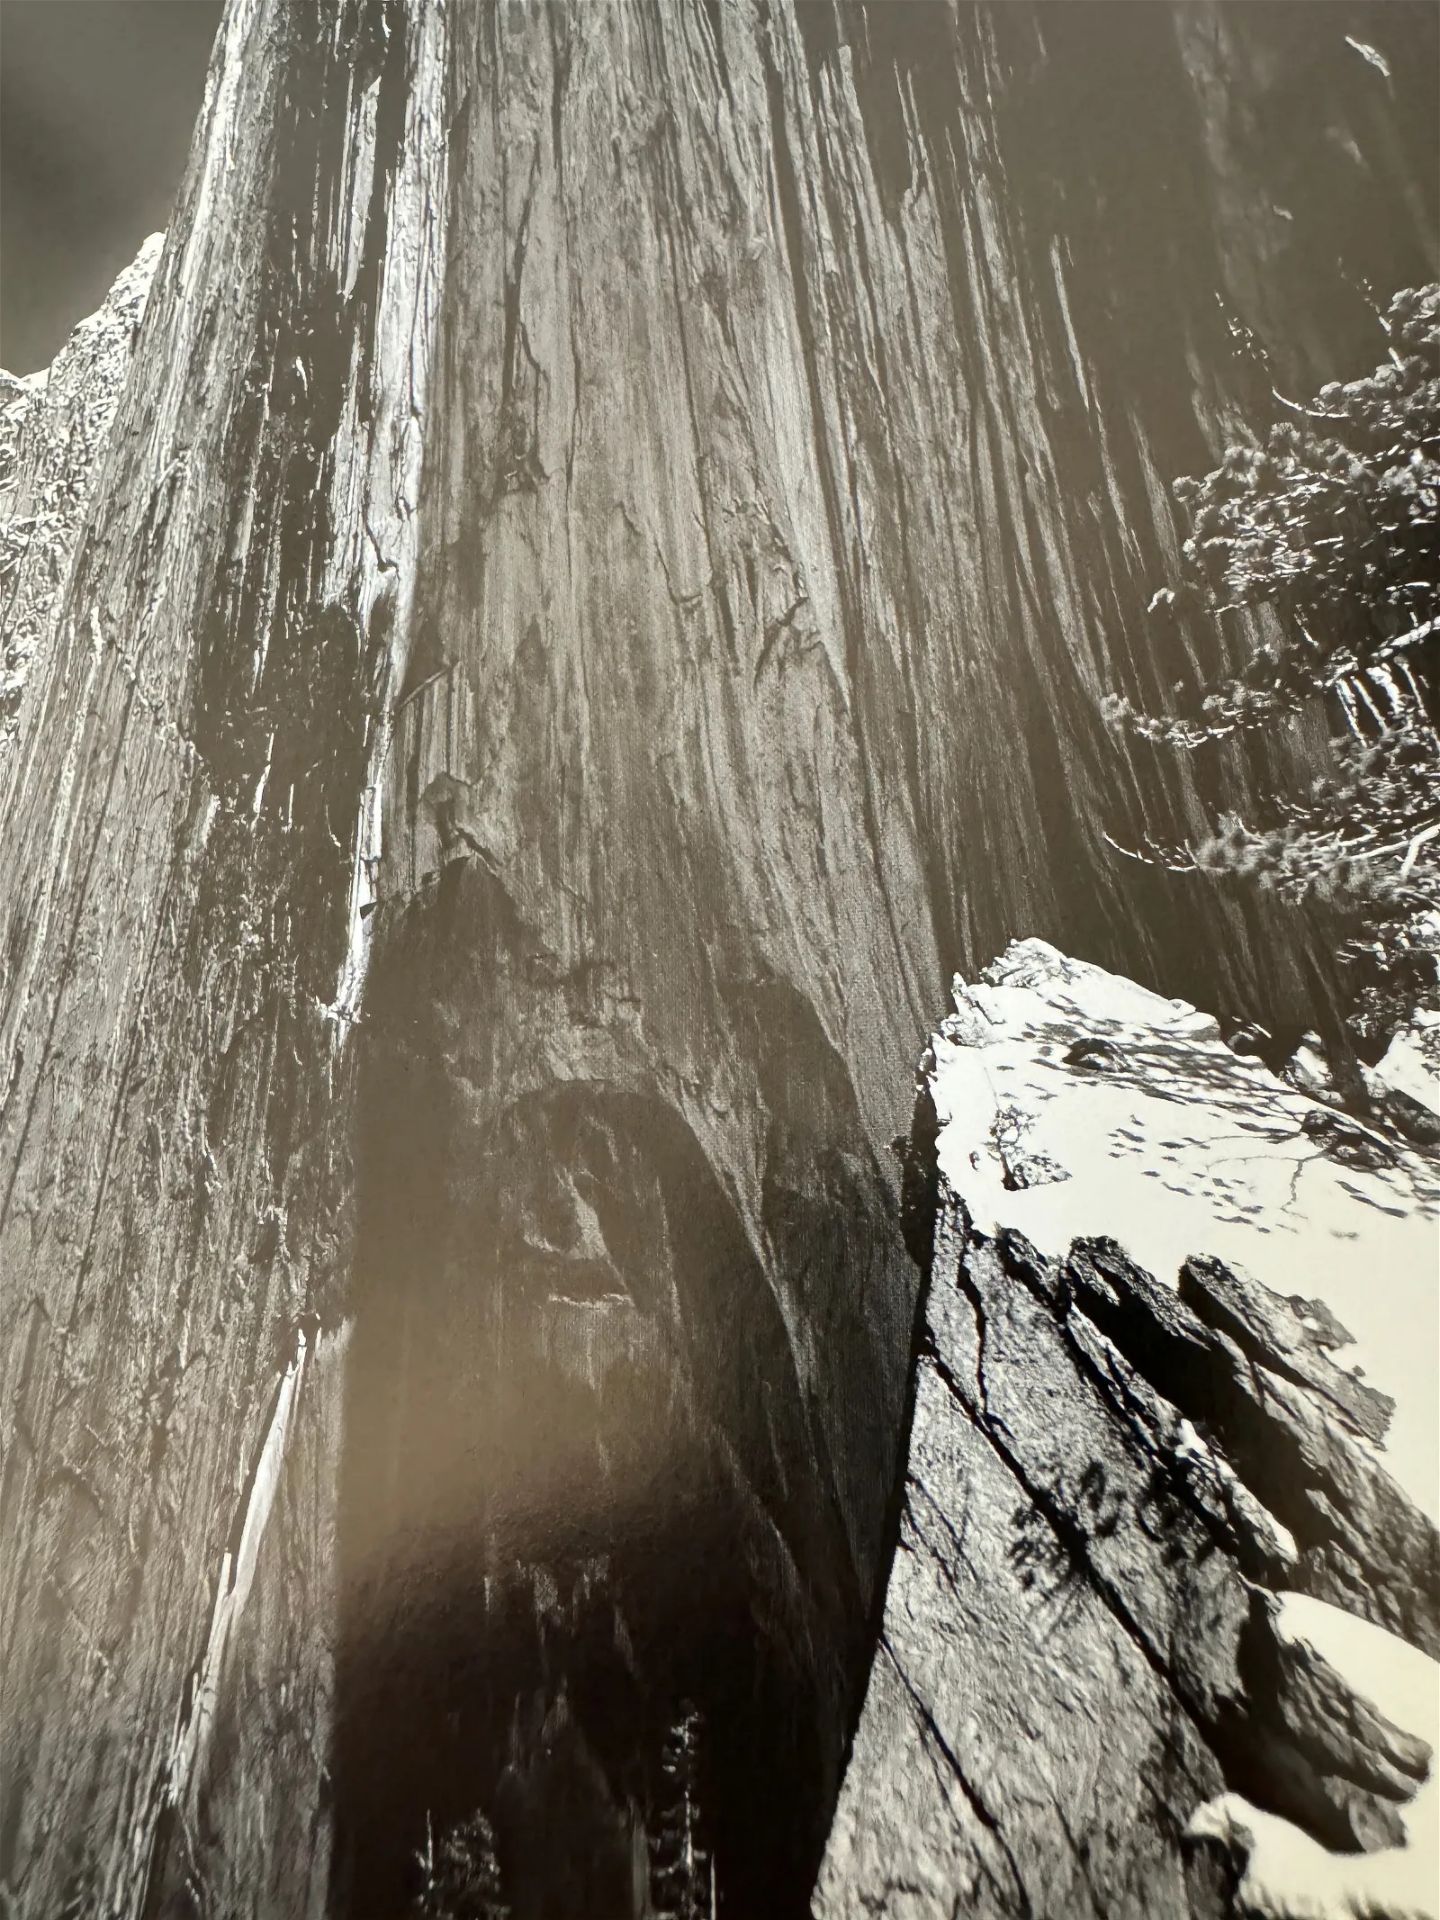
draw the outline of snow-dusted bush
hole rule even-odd
[[[1398,292],[1384,315],[1387,358],[1363,379],[1326,385],[1309,405],[1281,400],[1290,415],[1272,426],[1263,444],[1232,447],[1211,474],[1176,481],[1174,492],[1191,517],[1180,582],[1155,594],[1153,613],[1201,610],[1214,619],[1267,607],[1271,639],[1254,650],[1239,672],[1198,690],[1185,712],[1145,713],[1117,694],[1104,703],[1111,723],[1165,747],[1188,751],[1325,699],[1346,730],[1334,741],[1334,763],[1303,792],[1274,794],[1266,819],[1224,818],[1193,847],[1147,846],[1140,856],[1173,867],[1234,874],[1326,910],[1349,978],[1352,1020],[1373,1039],[1419,1005],[1440,1005],[1436,929],[1440,924],[1440,490],[1440,285]]]

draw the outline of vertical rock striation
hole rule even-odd
[[[75,538],[106,450],[110,427],[125,382],[161,243],[159,235],[148,238],[134,262],[118,278],[100,309],[78,325],[50,369],[20,380],[0,371],[0,591],[3,595],[4,650],[0,658],[0,755],[12,752],[22,700],[37,650],[52,631],[51,612],[65,579]]]
[[[187,177],[50,642],[50,668],[19,740],[6,815],[0,1023],[0,1272],[5,1278],[2,1632],[8,1769],[0,1834],[7,1897],[19,1913],[234,1912],[237,1888],[262,1911],[319,1912],[325,1899],[333,1514],[349,1151],[346,1055],[354,879],[374,736],[394,692],[392,646],[414,577],[413,517],[443,167],[437,9],[236,3],[225,14]]]
[[[1200,632],[1151,634],[1140,615],[1175,542],[1163,478],[1206,459],[1258,391],[1214,301],[1324,370],[1350,352],[1359,304],[1294,325],[1334,279],[1315,243],[1343,180],[1353,272],[1418,279],[1434,232],[1405,71],[1382,104],[1335,8],[1305,87],[1301,148],[1343,153],[1313,192],[1262,134],[1294,64],[1281,27],[1207,9],[1090,10],[733,5],[231,0],[189,171],[16,760],[2,832],[9,887],[0,924],[0,1271],[5,1275],[4,1707],[19,1767],[0,1822],[4,1887],[18,1913],[400,1912],[426,1840],[483,1813],[517,1914],[644,1912],[679,1727],[695,1750],[720,1898],[730,1912],[802,1910],[821,1852],[863,1678],[907,1386],[916,1285],[885,1157],[936,981],[1024,928],[1198,993],[1293,1011],[1303,930],[1114,866],[1099,827],[1184,831],[1202,802],[1245,799],[1257,769],[1232,753],[1194,780],[1102,737],[1095,697],[1112,680],[1149,697],[1214,656]],[[1410,223],[1386,254],[1368,215],[1400,195]],[[1422,52],[1434,22],[1417,12],[1392,30]]]

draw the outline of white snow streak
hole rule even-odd
[[[309,1356],[304,1332],[297,1330],[293,1355],[279,1383],[271,1415],[253,1472],[235,1546],[222,1555],[209,1634],[191,1698],[179,1710],[168,1770],[167,1795],[172,1804],[181,1804],[206,1752],[213,1727],[223,1665],[233,1629],[248,1598],[261,1545],[279,1484],[289,1427]]]

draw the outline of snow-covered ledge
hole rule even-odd
[[[879,1646],[815,1901],[816,1915],[1107,1914],[1434,1916],[1437,1884],[1434,1750],[1440,1742],[1435,1616],[1440,1165],[1394,1133],[1352,1122],[1225,1045],[1214,1019],[1030,940],[1013,945],[975,987],[963,984],[923,1063],[911,1181],[932,1189],[934,1224],[907,1471]],[[1440,1111],[1435,1082],[1409,1070],[1405,1090]]]
[[[974,987],[955,979],[956,1010],[933,1039],[933,1096],[940,1124],[938,1164],[980,1228],[1015,1227],[1044,1254],[1061,1256],[1075,1238],[1105,1234],[1118,1240],[1138,1265],[1172,1285],[1191,1254],[1219,1258],[1275,1293],[1320,1298],[1355,1338],[1344,1363],[1396,1403],[1384,1448],[1388,1472],[1432,1519],[1440,1519],[1440,1433],[1436,1403],[1436,1357],[1440,1347],[1440,1165],[1393,1137],[1347,1122],[1224,1042],[1215,1018],[1032,940],[1014,943]],[[1440,1081],[1416,1081],[1419,1060],[1408,1055],[1408,1086],[1440,1113]],[[1044,1160],[1054,1169],[1021,1188],[1006,1167]]]

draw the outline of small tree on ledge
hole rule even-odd
[[[1440,1006],[1440,741],[1437,737],[1440,645],[1440,285],[1397,293],[1383,318],[1388,357],[1364,379],[1325,386],[1307,406],[1276,396],[1289,412],[1260,446],[1232,447],[1219,467],[1201,479],[1181,478],[1173,490],[1192,518],[1180,585],[1156,593],[1150,611],[1199,607],[1212,616],[1270,606],[1279,638],[1257,648],[1238,674],[1202,689],[1188,713],[1148,715],[1117,694],[1104,703],[1110,723],[1164,746],[1187,751],[1326,699],[1343,726],[1332,767],[1301,794],[1275,794],[1270,819],[1252,824],[1224,817],[1199,844],[1116,850],[1173,869],[1230,873],[1322,907],[1336,926],[1348,982],[1350,1023],[1358,1038],[1376,1042],[1418,1006]]]
[[[712,1853],[702,1838],[701,1779],[702,1716],[694,1706],[685,1701],[664,1739],[660,1762],[661,1795],[651,1844],[651,1893],[657,1920],[714,1920],[715,1888]]]
[[[478,1812],[447,1830],[437,1846],[432,1833],[427,1833],[426,1848],[416,1859],[421,1883],[411,1910],[417,1920],[509,1920],[511,1910],[504,1898],[493,1830],[483,1814]]]

